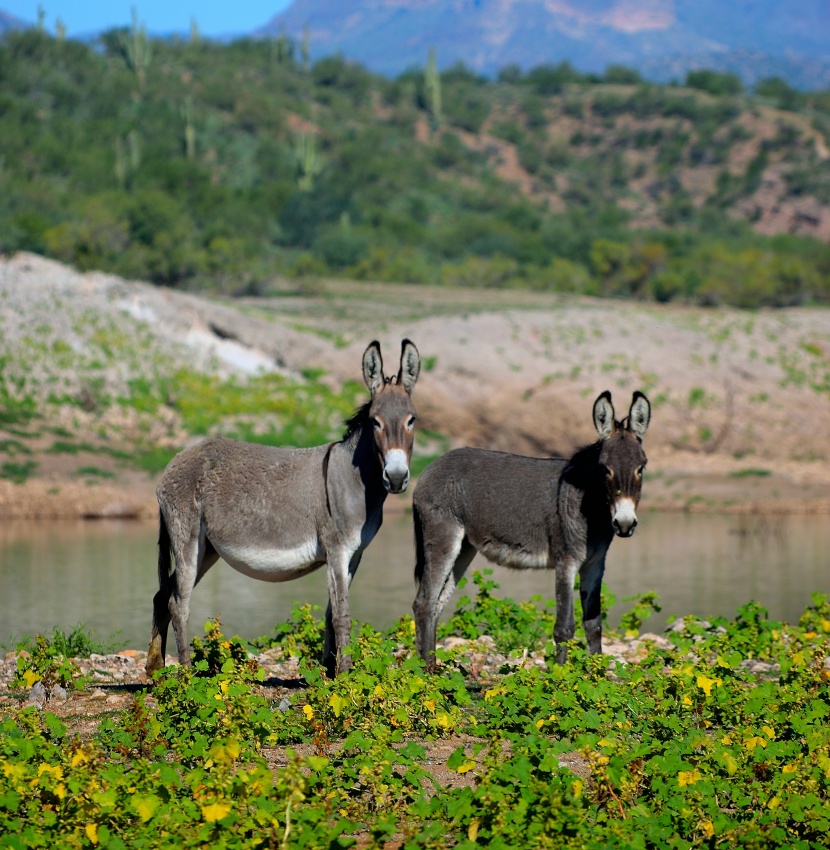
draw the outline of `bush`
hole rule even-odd
[[[743,85],[739,76],[731,72],[720,72],[706,69],[689,71],[686,76],[685,85],[691,88],[695,88],[716,96],[735,95],[743,93]]]

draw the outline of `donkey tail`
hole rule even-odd
[[[159,589],[153,600],[153,619],[151,637],[146,664],[146,671],[149,676],[164,666],[168,626],[170,621],[169,600],[175,586],[175,576],[170,575],[171,561],[171,541],[169,531],[163,511],[159,509],[158,565],[158,573]]]
[[[164,590],[171,582],[170,572],[171,562],[171,541],[168,526],[162,510],[160,508],[159,513],[158,559],[158,578],[160,590]]]
[[[418,507],[413,502],[413,518],[416,554],[415,575],[416,581],[420,584],[424,574],[425,564],[425,559],[423,535],[423,525]]]

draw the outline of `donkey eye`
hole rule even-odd
[[[605,475],[606,479],[609,481],[613,479],[614,475],[614,474],[613,470],[606,468]]]
[[[644,470],[644,469],[643,465],[635,470],[635,474],[637,478],[642,478]]]
[[[416,419],[416,418],[413,414],[408,420],[406,424],[406,427],[411,430],[414,426]]]
[[[380,431],[383,430],[383,425],[382,421],[376,418],[374,419],[373,420],[373,426],[376,431]]]

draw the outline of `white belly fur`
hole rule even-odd
[[[275,582],[288,581],[312,572],[324,563],[323,554],[319,549],[317,541],[310,541],[295,547],[287,549],[275,548],[246,544],[232,544],[216,547],[218,554],[233,568],[250,577],[264,581]]]
[[[536,553],[525,551],[518,551],[505,546],[497,546],[491,545],[480,548],[480,553],[488,560],[503,566],[519,569],[548,569],[549,561],[547,552],[541,553]]]

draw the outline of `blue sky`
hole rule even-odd
[[[20,19],[34,23],[37,19],[39,6],[44,9],[46,29],[54,34],[56,20],[61,20],[67,28],[67,34],[71,37],[119,26],[129,26],[134,7],[140,20],[150,33],[189,32],[192,17],[196,19],[201,34],[205,36],[244,34],[260,27],[290,4],[292,0],[243,0],[236,2],[225,0],[187,0],[183,2],[159,0],[0,0],[0,9]]]

